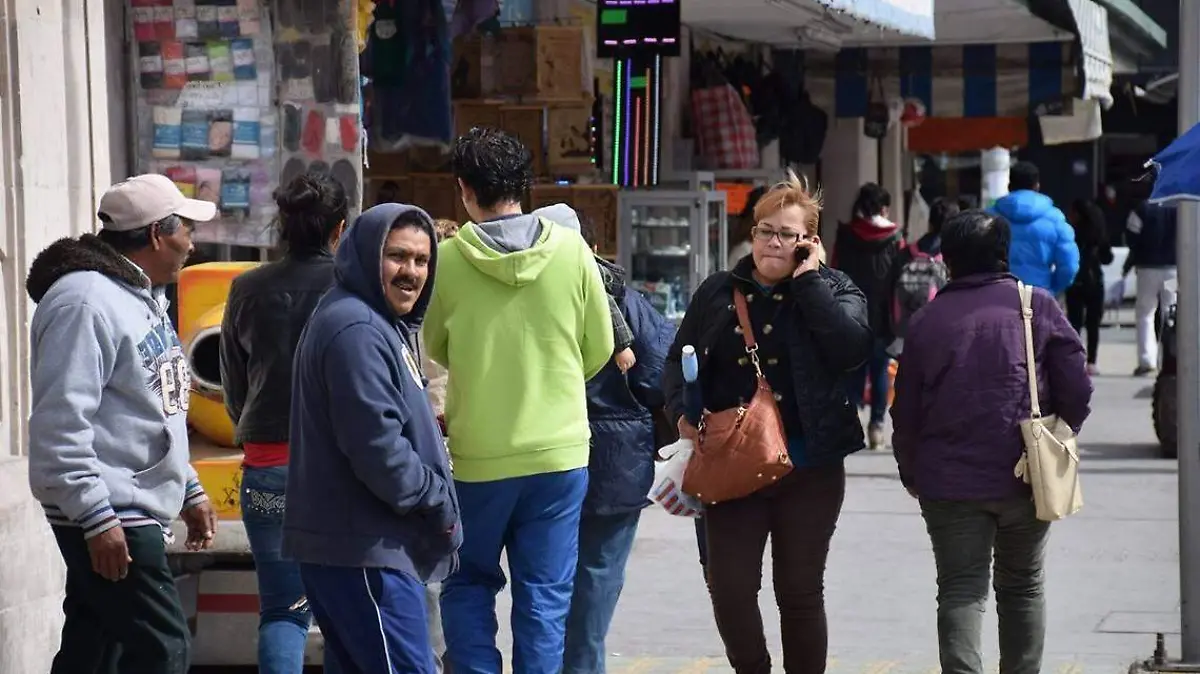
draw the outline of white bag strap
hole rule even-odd
[[[1033,293],[1032,288],[1018,281],[1018,287],[1021,303],[1022,318],[1024,326],[1025,349],[1027,360],[1028,382],[1031,405],[1031,419],[1041,419],[1041,414],[1038,389],[1035,352],[1032,323],[1033,314],[1032,305],[1032,299]]]

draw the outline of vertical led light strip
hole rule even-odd
[[[653,90],[652,94],[648,91],[648,95],[652,95],[653,114],[653,122],[652,126],[653,134],[652,162],[651,167],[650,184],[656,186],[658,182],[658,174],[660,154],[660,125],[661,91],[660,84],[662,59],[661,55],[655,55]]]
[[[635,103],[635,112],[634,117],[631,121],[632,132],[633,160],[633,173],[631,177],[631,186],[638,187],[638,177],[641,170],[640,151],[640,144],[642,112],[642,98],[638,97]]]
[[[652,185],[651,178],[652,157],[650,153],[652,133],[652,108],[654,104],[651,98],[652,86],[652,77],[651,68],[647,65],[645,73],[645,82],[643,98],[646,102],[646,114],[642,131],[644,135],[641,141],[643,147],[642,158],[642,174],[643,184]]]
[[[614,94],[613,116],[614,120],[611,128],[612,138],[612,153],[610,158],[612,171],[612,183],[620,185],[620,135],[622,124],[623,85],[622,81],[623,73],[623,63],[618,59],[615,63]]]
[[[625,101],[625,123],[620,131],[623,135],[622,142],[624,147],[623,160],[624,168],[622,185],[628,185],[630,181],[630,137],[632,94],[631,84],[632,76],[632,59],[627,59],[625,63],[624,91]]]

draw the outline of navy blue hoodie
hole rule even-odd
[[[381,250],[392,225],[402,213],[415,214],[432,241],[436,241],[432,221],[426,212],[411,206],[389,203],[366,210],[347,231],[335,256],[336,283],[318,304],[299,342],[293,370],[289,473],[284,530],[284,555],[301,562],[337,566],[390,568],[406,572],[428,583],[442,580],[456,568],[456,552],[461,542],[458,505],[443,439],[426,394],[412,345],[432,294],[437,246],[432,244],[426,284],[409,315],[397,317],[386,302],[381,271]]]

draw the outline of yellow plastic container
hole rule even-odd
[[[221,389],[219,351],[221,325],[230,288],[235,277],[259,264],[254,262],[213,262],[186,267],[181,272],[178,286],[179,334],[192,371],[192,393],[187,419],[193,428],[218,446],[234,447],[234,427],[224,408],[224,397]]]

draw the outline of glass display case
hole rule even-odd
[[[724,269],[727,256],[728,240],[725,194],[718,191],[645,190],[620,192],[619,263],[627,270],[628,286],[641,292],[670,320],[679,321],[686,310],[693,290],[711,273]]]

